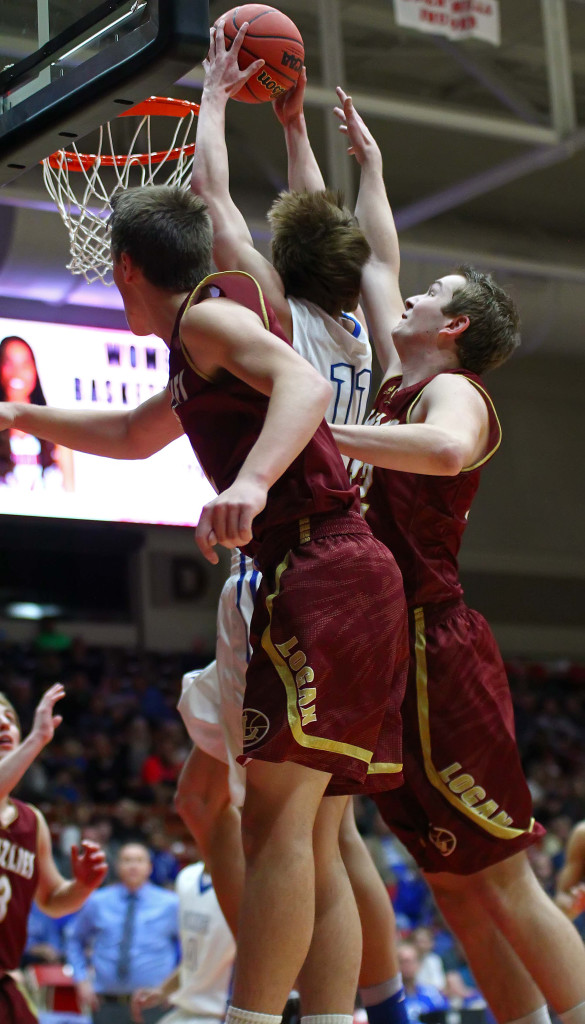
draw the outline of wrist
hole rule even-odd
[[[217,86],[205,85],[204,83],[201,100],[205,99],[206,105],[211,106],[221,110],[225,108],[230,97],[229,87],[227,85]]]

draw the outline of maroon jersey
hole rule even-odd
[[[37,842],[38,819],[34,810],[28,805],[12,798],[12,803],[18,812],[16,819],[6,827],[0,826],[0,970],[13,970],[19,966],[26,942],[28,916],[38,883]]]
[[[458,554],[470,507],[478,487],[481,468],[494,454],[501,442],[501,428],[491,399],[478,376],[466,369],[444,371],[464,375],[485,399],[489,417],[489,434],[486,455],[477,463],[455,476],[433,476],[374,467],[354,461],[349,466],[350,479],[360,485],[363,512],[374,533],[392,552],[402,573],[407,603],[411,606],[448,601],[460,598],[463,592],[458,573]],[[425,388],[435,377],[431,376],[399,391],[402,377],[389,378],[381,387],[368,420],[369,424],[409,424],[414,409]]]
[[[269,399],[227,371],[222,371],[212,380],[203,377],[194,367],[180,339],[180,324],[182,316],[191,305],[220,296],[236,301],[259,315],[267,329],[289,344],[256,279],[242,272],[225,272],[210,275],[195,290],[179,312],[171,341],[169,372],[169,385],[174,409],[206,474],[217,491],[221,492],[232,484],[263,426]],[[326,513],[338,513],[359,508],[358,489],[350,487],[345,468],[327,424],[323,421],[307,446],[269,490],[266,508],[253,520],[253,539],[243,550],[253,557],[269,531],[303,517]],[[201,292],[211,286],[212,298],[202,299]]]

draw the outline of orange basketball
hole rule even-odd
[[[258,73],[251,78],[233,98],[246,103],[259,103],[273,100],[295,85],[304,63],[304,44],[299,31],[293,21],[276,8],[258,3],[249,3],[234,8],[226,13],[224,27],[226,42],[231,45],[240,26],[247,21],[249,25],[238,58],[239,68],[244,70],[257,59],[262,58],[266,62]]]

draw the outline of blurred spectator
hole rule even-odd
[[[121,847],[117,862],[118,883],[109,885],[94,893],[66,931],[66,952],[68,962],[72,965],[80,1002],[90,1007],[94,1024],[131,1024],[130,999],[134,989],[160,985],[177,966],[179,933],[178,900],[175,894],[154,885],[148,881],[152,866],[149,851],[141,844],[131,843]],[[154,1024],[164,1013],[158,1008],[144,1011],[144,1024]]]
[[[152,866],[151,881],[158,885],[165,887],[172,887],[179,873],[180,867],[179,861],[171,849],[170,840],[163,830],[158,829],[151,832],[149,843],[152,860]]]
[[[442,959],[434,950],[434,938],[432,928],[419,926],[414,931],[411,938],[418,952],[420,960],[420,969],[417,974],[416,979],[417,984],[433,986],[443,993],[446,986],[446,975]]]
[[[437,1010],[445,1010],[449,1008],[449,1002],[437,988],[431,985],[422,985],[417,982],[417,977],[421,967],[421,962],[417,948],[412,942],[401,942],[398,946],[398,962],[403,981],[405,992],[405,1007],[410,1024],[419,1024],[421,1014]]]

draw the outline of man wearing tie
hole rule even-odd
[[[148,882],[152,866],[149,850],[139,843],[127,843],[120,849],[116,866],[119,882],[95,892],[68,929],[66,939],[66,957],[72,966],[80,1002],[90,1008],[94,1024],[131,1024],[131,995],[135,989],[159,985],[176,967],[179,957],[179,932],[178,899],[176,894]],[[158,1007],[144,1011],[144,1024],[153,1024],[166,1012]]]

